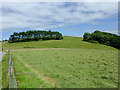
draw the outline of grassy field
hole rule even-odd
[[[14,65],[16,69],[17,77],[19,83],[19,87],[22,88],[49,88],[53,87],[62,88],[101,88],[99,87],[106,88],[117,88],[118,84],[118,50],[112,47],[107,46],[99,44],[95,44],[82,41],[82,38],[78,37],[65,37],[63,38],[65,39],[61,40],[39,41],[26,42],[18,43],[10,43],[4,42],[3,47],[4,45],[4,50],[7,50],[8,48],[13,49],[29,49],[42,48],[41,50],[37,50],[27,51],[28,50],[22,51],[12,51],[12,58],[14,62]],[[3,61],[2,61],[4,66],[3,71],[3,85],[4,87],[8,86],[6,73],[5,71],[7,67],[5,67],[7,60],[7,53],[4,57]],[[55,48],[53,49],[44,49],[46,48]]]
[[[30,51],[24,51],[12,52],[12,56],[14,56],[14,62],[16,70],[17,70],[18,80],[20,84],[20,87],[38,87],[36,88],[43,87],[54,87],[61,88],[59,87],[66,88],[76,88],[74,87],[81,88],[95,88],[101,87],[105,88],[110,87],[108,88],[117,87],[118,78],[118,56],[117,58],[118,52],[115,50],[99,50],[79,49],[66,49],[64,50],[50,50]]]
[[[11,49],[29,49],[44,48],[79,48],[83,49],[81,48],[85,49],[87,48],[88,49],[106,49],[104,50],[109,49],[115,49],[115,48],[104,45],[99,44],[95,44],[87,42],[82,41],[82,38],[80,37],[76,37],[64,36],[64,39],[62,40],[53,40],[41,41],[37,41],[25,42],[13,43],[3,42],[3,46],[4,50]]]
[[[9,81],[8,76],[8,53],[6,53],[2,60],[2,64],[1,62],[2,66],[2,88],[8,88]]]

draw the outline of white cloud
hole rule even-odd
[[[96,22],[96,19],[102,19],[107,18],[111,16],[117,15],[118,11],[118,4],[116,3],[96,3],[98,2],[90,3],[54,3],[56,2],[48,3],[41,3],[35,2],[37,3],[29,2],[30,3],[26,2],[15,3],[11,2],[4,2],[3,5],[3,25],[3,30],[7,30],[13,28],[27,28],[36,29],[40,28],[43,29],[52,28],[61,27],[74,24],[87,23],[92,23],[94,24],[99,22]]]
[[[2,2],[119,2],[119,0],[2,0]]]

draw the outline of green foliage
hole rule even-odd
[[[6,38],[4,41],[3,39],[3,42],[8,41]]]
[[[25,42],[32,41],[45,40],[59,40],[63,39],[62,34],[58,32],[51,32],[51,30],[47,31],[30,31],[22,32],[18,33],[14,32],[13,35],[10,35],[8,43],[9,41],[9,43],[18,42]]]
[[[83,36],[83,40],[86,41],[88,41],[90,38],[90,33],[85,33]]]
[[[87,42],[94,43],[99,43],[99,42],[94,40],[90,40]]]
[[[90,42],[92,41],[90,40],[94,40],[97,41],[101,44],[103,44],[114,47],[118,49],[120,49],[120,36],[117,36],[117,35],[105,32],[103,32],[96,30],[96,31],[90,34],[86,34],[86,32],[83,36],[83,40]],[[88,36],[88,35],[91,37],[87,38],[84,36]]]

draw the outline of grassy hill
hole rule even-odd
[[[38,41],[25,42],[13,43],[3,42],[4,50],[5,50],[9,49],[7,48],[14,49],[25,49],[25,50],[19,51],[11,51],[12,59],[13,60],[16,71],[17,77],[19,84],[19,88],[56,88],[107,88],[117,88],[118,84],[118,49],[116,49],[112,47],[104,45],[92,43],[82,41],[82,37],[71,37],[65,36],[63,40],[58,40]],[[6,68],[8,63],[7,59],[8,55],[6,54],[3,59],[2,64],[3,69],[2,73],[3,77],[3,87],[7,88],[8,84],[7,75],[8,68]],[[27,49],[31,49],[30,50],[26,50]]]
[[[64,36],[64,39],[62,40],[54,40],[40,41],[23,42],[12,43],[4,42],[3,41],[3,46],[4,50],[7,50],[8,48],[11,49],[26,49],[30,48],[28,49],[33,48],[31,49],[38,48],[79,48],[83,49],[81,48],[86,49],[84,48],[89,49],[115,49],[115,48],[108,46],[99,44],[95,44],[83,41],[82,42],[82,37],[78,37]]]

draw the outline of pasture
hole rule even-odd
[[[118,56],[117,58],[118,52],[115,50],[101,50],[77,49],[63,49],[61,50],[49,50],[29,51],[22,51],[12,52],[12,56],[14,56],[13,61],[14,59],[14,64],[17,71],[17,75],[20,86],[20,87],[24,88],[25,87],[31,88],[48,87],[67,88],[101,88],[99,87],[106,88],[113,88],[117,87],[118,77]]]
[[[3,46],[4,50],[13,49],[31,49],[46,48],[74,48],[89,49],[105,49],[103,50],[110,49],[115,49],[115,48],[100,44],[95,44],[87,42],[82,41],[82,37],[78,37],[64,36],[62,40],[53,40],[39,41],[24,42],[10,43],[6,42],[8,41],[4,42],[3,41]]]
[[[19,88],[55,88],[53,87],[60,88],[111,88],[117,88],[118,84],[118,50],[112,47],[106,46],[104,45],[91,43],[82,41],[82,38],[78,37],[64,37],[64,39],[62,40],[58,40],[38,41],[25,42],[15,43],[10,43],[4,42],[3,45],[5,51],[9,48],[13,50],[12,52],[11,50],[12,58],[16,71],[17,77],[19,84]],[[3,85],[4,87],[8,86],[7,79],[7,74],[5,71],[7,67],[5,67],[7,64],[7,54],[6,54],[3,59],[2,63],[4,68],[3,69]],[[17,50],[21,48],[21,51]],[[34,49],[39,49],[37,50]]]

